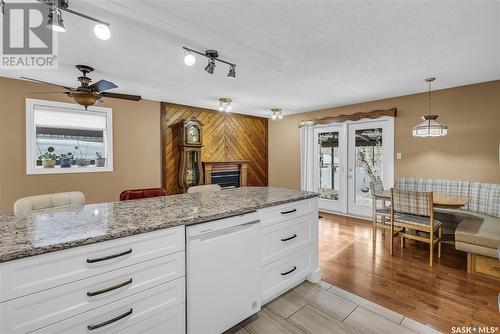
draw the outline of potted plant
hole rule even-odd
[[[57,154],[53,153],[55,149],[51,146],[47,147],[47,152],[46,152],[39,156],[39,160],[42,160],[42,164],[43,168],[54,168],[56,164],[56,161],[58,157]]]
[[[96,156],[95,163],[96,167],[104,167],[105,165],[105,161],[106,159],[101,156],[103,155],[99,152],[96,152]]]
[[[62,154],[59,156],[60,162],[60,167],[63,168],[70,168],[72,164],[73,158],[73,154],[70,152],[66,154]]]

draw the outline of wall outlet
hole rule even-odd
[[[401,160],[402,158],[402,153],[398,152],[397,151],[396,158],[397,160]]]

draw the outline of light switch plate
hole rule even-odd
[[[397,160],[401,160],[402,158],[402,153],[398,152],[397,153],[396,158]]]

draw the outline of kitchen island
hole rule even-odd
[[[260,187],[246,187],[211,193],[186,194],[132,201],[106,203],[47,210],[23,218],[7,216],[0,217],[0,332],[18,333],[73,332],[161,332],[185,333],[186,310],[190,310],[189,247],[186,273],[186,230],[201,226],[232,225],[237,221],[247,219],[256,224],[260,237],[250,251],[259,257],[259,296],[252,307],[258,309],[260,305],[276,297],[307,278],[314,282],[319,281],[320,275],[317,259],[317,194],[287,189]],[[231,258],[231,254],[219,254],[220,258]],[[186,280],[187,285],[188,304],[186,309]]]

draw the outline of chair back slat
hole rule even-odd
[[[426,192],[420,192],[392,189],[392,206],[395,213],[400,213],[416,215],[422,216],[426,216],[430,217],[432,212],[432,193]]]
[[[384,189],[383,182],[379,179],[378,179],[374,182],[370,182],[370,191],[372,196],[373,196],[378,192],[382,192]]]

